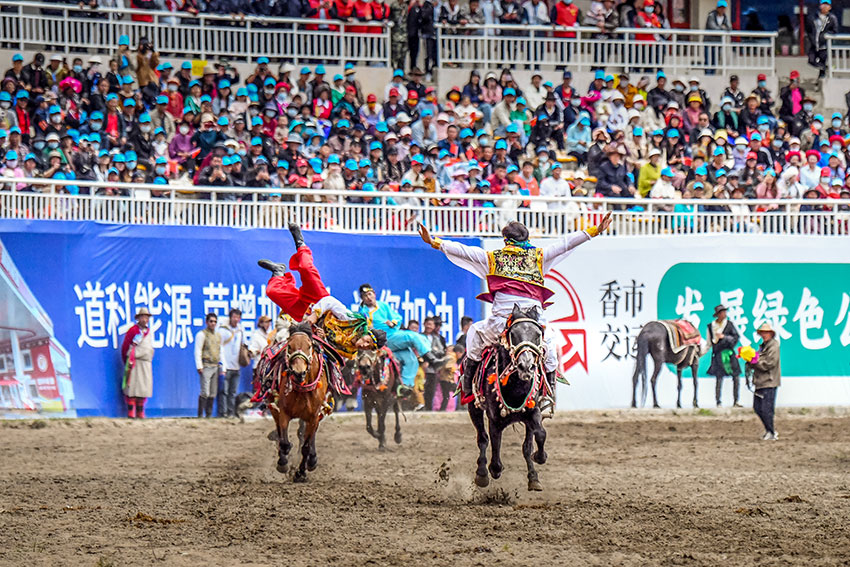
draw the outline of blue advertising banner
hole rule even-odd
[[[152,312],[152,330],[156,352],[153,363],[154,389],[146,408],[149,416],[193,415],[196,409],[199,384],[193,358],[194,337],[209,311],[224,317],[233,306],[242,310],[244,328],[249,335],[261,314],[275,318],[279,309],[264,296],[269,274],[255,263],[261,258],[286,262],[295,249],[287,230],[96,224],[92,222],[29,221],[5,220],[0,223],[0,295],[5,309],[0,311],[0,414],[25,414],[31,411],[82,416],[117,416],[122,414],[120,345],[139,308],[146,307]],[[314,254],[315,262],[332,294],[348,305],[356,305],[358,285],[368,282],[408,320],[440,314],[446,339],[452,343],[462,316],[480,317],[481,308],[475,297],[482,285],[478,278],[449,264],[443,255],[411,236],[370,236],[309,232],[304,235]],[[250,389],[250,369],[243,370],[242,391]]]

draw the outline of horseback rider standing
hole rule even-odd
[[[471,399],[473,379],[477,371],[485,347],[496,344],[505,328],[515,304],[525,311],[536,306],[541,313],[554,293],[545,286],[544,276],[555,266],[567,257],[576,247],[607,229],[611,221],[610,211],[596,227],[574,232],[543,248],[534,247],[529,242],[529,231],[521,222],[512,221],[501,230],[506,245],[502,249],[489,252],[479,247],[470,246],[430,236],[428,231],[420,222],[419,229],[420,235],[424,242],[439,250],[443,251],[452,263],[486,280],[489,290],[477,297],[483,301],[493,303],[490,317],[472,324],[467,335],[467,360],[462,381],[463,402],[467,403]],[[558,358],[550,330],[546,328],[544,339],[546,345],[545,372],[550,391],[554,392],[555,380]]]

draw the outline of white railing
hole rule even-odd
[[[498,236],[502,226],[512,219],[527,224],[534,235],[561,234],[597,224],[606,211],[613,211],[612,235],[643,235],[732,233],[771,233],[844,236],[850,235],[850,200],[748,200],[751,212],[733,213],[723,208],[742,205],[742,200],[682,200],[525,197],[514,195],[473,195],[285,189],[257,189],[108,183],[102,182],[4,178],[0,199],[0,219],[34,219],[92,221],[123,224],[194,225],[251,228],[281,228],[294,221],[308,229],[336,232],[383,234],[416,234],[419,221],[442,234],[453,236]],[[121,191],[123,196],[69,194],[56,192],[69,185],[91,187],[92,193],[109,189]],[[9,191],[9,184],[23,183],[45,192]],[[799,206],[814,204],[828,209],[802,213]],[[281,194],[281,201],[268,200],[275,193]],[[721,210],[699,211],[698,207]]]
[[[837,76],[847,76],[850,72],[850,35],[830,35],[826,35],[827,41],[827,71],[830,78]]]
[[[121,35],[128,35],[131,48],[135,49],[140,39],[146,36],[163,56],[191,59],[207,59],[224,58],[252,61],[261,56],[296,62],[342,63],[348,62],[388,64],[390,56],[389,27],[379,23],[352,23],[313,19],[293,19],[203,14],[195,15],[185,12],[176,12],[99,8],[95,10],[82,10],[75,5],[1,1],[0,6],[0,43],[19,50],[39,50],[69,52],[84,50],[97,53],[107,49],[111,57]]]
[[[585,70],[592,68],[664,69],[666,73],[713,72],[720,74],[730,72],[755,71],[771,74],[775,73],[775,52],[776,32],[746,32],[742,31],[720,32],[684,29],[663,29],[650,41],[639,40],[648,34],[646,29],[621,28],[606,37],[595,27],[564,27],[517,25],[495,25],[451,27],[440,25],[438,29],[438,51],[440,63],[489,68],[524,65],[536,68],[557,67]]]

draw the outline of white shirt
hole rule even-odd
[[[666,181],[662,178],[659,178],[653,186],[650,192],[650,198],[672,199],[676,198],[675,189],[671,183]]]
[[[255,363],[259,360],[260,356],[268,345],[268,332],[263,330],[261,327],[257,326],[252,333],[249,345],[249,349],[252,354],[252,358]]]
[[[222,361],[225,370],[238,370],[241,368],[239,364],[239,358],[240,346],[246,342],[244,332],[241,327],[233,328],[229,324],[220,326],[217,331],[221,339],[221,353]]]
[[[452,241],[444,240],[441,245],[441,249],[452,263],[474,274],[483,279],[487,277],[489,270],[489,261],[487,253],[483,248],[466,245]],[[543,263],[542,270],[544,275],[571,254],[574,249],[579,245],[590,240],[589,234],[583,231],[577,231],[559,239],[554,243],[543,248]],[[539,301],[530,298],[513,295],[501,292],[497,292],[494,297],[492,312],[495,316],[504,317],[509,316],[515,303],[524,310],[537,306],[542,314],[543,307]]]
[[[569,182],[562,177],[558,180],[553,177],[547,177],[542,180],[540,184],[540,195],[554,197],[571,197],[571,188]],[[561,210],[566,208],[566,203],[562,202],[552,201],[548,203],[549,210]]]

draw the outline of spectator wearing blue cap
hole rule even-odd
[[[210,155],[209,164],[197,173],[197,185],[222,186],[233,186],[233,181],[229,174],[230,164],[224,166],[224,158],[227,157],[230,163],[229,156],[223,156],[215,153]],[[235,200],[235,196],[231,197]]]
[[[585,165],[588,150],[591,144],[591,123],[588,115],[582,114],[567,130],[565,148],[568,154],[574,157],[578,160],[579,165]]]
[[[659,179],[654,183],[648,197],[655,199],[674,199],[678,196],[673,184],[675,174],[669,166],[661,170]],[[665,205],[661,210],[670,211],[674,210],[672,205]]]
[[[819,69],[819,79],[824,78],[827,67],[827,34],[839,34],[839,26],[837,18],[832,12],[832,0],[819,0],[819,7],[817,11],[811,10],[807,17],[806,34],[808,41],[808,58],[809,64]]]
[[[7,150],[5,153],[5,162],[0,174],[6,177],[16,177],[21,178],[25,176],[23,168],[23,160],[21,155],[16,150]],[[14,190],[21,191],[26,188],[26,183],[16,183]],[[2,188],[7,189],[10,187],[8,186],[2,186]]]
[[[139,116],[138,123],[128,136],[127,141],[137,154],[140,161],[144,164],[149,165],[149,161],[153,152],[153,126],[150,114],[146,112]]]
[[[422,147],[426,147],[438,143],[438,134],[436,125],[434,122],[433,112],[429,108],[422,111],[421,118],[411,125],[411,131],[413,140]]]
[[[508,125],[512,122],[511,117],[511,112],[515,109],[516,103],[516,93],[515,89],[511,87],[507,87],[502,92],[502,100],[495,105],[492,111],[490,123],[495,136],[504,136]]]
[[[732,26],[729,18],[727,12],[728,5],[727,0],[718,0],[715,9],[711,10],[706,19],[705,29],[711,32],[727,32],[732,30]],[[705,47],[706,75],[714,75],[717,66],[723,64],[719,57],[719,48],[709,45]],[[707,34],[704,38],[705,42],[713,44],[721,43],[723,36],[719,33],[715,35]]]
[[[162,128],[165,133],[168,140],[172,139],[176,131],[176,127],[174,119],[168,111],[169,96],[165,94],[161,94],[156,97],[155,102],[155,106],[149,111],[149,115],[154,128]]]

